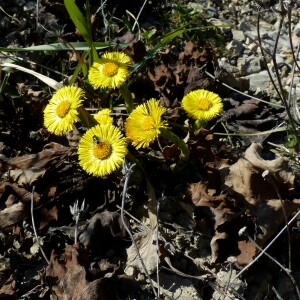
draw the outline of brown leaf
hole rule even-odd
[[[59,299],[70,299],[74,300],[80,298],[87,288],[89,283],[85,278],[86,274],[85,268],[79,264],[78,259],[79,254],[76,249],[72,246],[67,245],[66,250],[66,258],[64,262],[65,266],[59,262],[57,257],[53,252],[50,259],[50,263],[46,270],[46,276],[52,278],[58,278],[57,284],[53,290],[58,298]],[[90,298],[90,300],[98,298]]]
[[[170,146],[165,146],[163,149],[163,155],[166,161],[170,161],[170,160],[174,161],[174,160],[178,159],[179,155],[180,155],[180,151],[176,145],[174,144]]]
[[[141,256],[148,271],[150,275],[156,271],[157,263],[157,250],[156,246],[154,242],[155,240],[154,234],[151,230],[138,233],[135,237],[135,241],[138,247]],[[131,266],[139,270],[141,272],[145,272],[142,266],[134,245],[131,245],[127,250],[127,266]]]
[[[253,113],[255,109],[257,109],[260,101],[253,99],[249,100],[245,100],[241,105],[236,108],[234,108],[227,110],[226,114],[237,116],[235,117],[247,116]]]
[[[18,183],[18,185],[23,186],[30,186],[34,182],[40,178],[45,174],[46,170],[47,169],[41,169],[33,167],[32,168],[24,169],[19,169],[11,170],[9,173],[10,176],[14,182]]]
[[[8,170],[15,169],[27,169],[34,168],[38,169],[45,168],[49,163],[51,161],[62,155],[67,155],[69,148],[56,143],[51,143],[46,145],[42,151],[36,154],[25,155],[20,157],[16,157],[4,160],[0,164],[0,169],[4,169]]]
[[[13,195],[21,201],[25,203],[30,202],[32,197],[32,193],[27,190],[27,189],[19,187],[17,184],[14,184],[6,182],[1,182],[0,185],[0,190],[1,200],[4,201],[10,196],[8,195]],[[36,191],[33,196],[33,200],[35,205],[39,202],[40,196]]]
[[[201,181],[199,182],[190,184],[187,190],[186,197],[190,197],[192,201],[195,206],[205,206],[217,208],[225,199],[226,195],[211,196],[215,193],[215,190],[208,190],[207,182],[203,182]]]
[[[9,206],[0,211],[0,229],[13,225],[27,218],[30,212],[30,202],[32,197],[32,193],[23,188],[18,187],[18,185],[5,182],[1,182],[0,185],[0,190],[1,200],[6,202]],[[34,205],[37,205],[39,203],[40,195],[34,191],[33,198]],[[8,201],[11,197],[13,196],[14,201]],[[20,202],[15,202],[18,200]]]
[[[5,299],[5,297],[9,297],[15,294],[16,290],[16,281],[13,275],[12,274],[9,278],[3,285],[0,289],[0,298]]]
[[[2,229],[15,224],[24,219],[28,216],[30,210],[29,205],[21,202],[19,202],[9,207],[4,209],[5,210],[0,211],[0,229]]]
[[[16,157],[0,161],[0,169],[4,171],[9,171],[9,174],[13,180],[21,186],[31,186],[33,182],[34,182],[43,177],[50,163],[58,158],[63,159],[63,155],[64,156],[69,154],[69,148],[68,148],[56,143],[51,143],[46,145],[42,151],[36,154],[26,155],[20,157]]]
[[[236,257],[237,261],[237,262],[240,266],[244,266],[249,264],[255,257],[256,256],[258,251],[256,246],[252,243],[246,240],[242,240],[238,241],[238,247],[241,253]]]
[[[278,196],[273,184],[262,177],[262,173],[267,170],[274,179],[276,185],[282,198],[286,197],[293,187],[294,179],[294,175],[288,171],[286,161],[281,157],[268,161],[261,158],[260,153],[261,148],[258,144],[254,143],[245,151],[245,158],[239,159],[236,163],[229,167],[229,174],[225,176],[224,189],[230,190],[243,196],[249,203],[254,205],[262,202],[268,199],[276,199]]]
[[[53,207],[49,209],[45,208],[45,207],[41,209],[41,221],[39,227],[39,229],[42,229],[48,226],[49,222],[53,220],[57,220],[58,218],[58,210],[56,206]]]
[[[108,241],[112,241],[113,238],[120,237],[124,238],[126,236],[126,232],[122,222],[120,214],[118,212],[114,212],[104,211],[105,212],[95,214],[90,220],[88,225],[86,229],[82,233],[79,237],[79,241],[87,247],[97,248],[105,239],[105,245],[102,245],[102,251],[103,251],[112,245],[107,244]]]
[[[289,220],[293,213],[300,209],[300,199],[295,199],[291,201],[286,201],[288,200],[282,202],[278,199],[271,199],[263,203],[259,206],[252,209],[251,214],[256,217],[256,224],[260,227],[260,232],[257,236],[256,243],[262,247],[263,247],[268,240],[278,232],[279,227],[285,224],[285,220],[282,205],[283,202],[285,212]]]
[[[67,245],[65,251],[65,259],[60,260],[53,252],[50,259],[50,263],[46,270],[46,276],[48,280],[52,281],[52,293],[58,300],[69,299],[75,300],[79,299],[84,300],[95,300],[99,299],[104,300],[110,300],[125,299],[138,289],[135,281],[126,276],[116,274],[117,268],[109,264],[102,265],[102,271],[106,268],[107,272],[100,272],[96,273],[104,277],[92,280],[92,274],[88,274],[87,267],[89,265],[87,249],[80,248],[79,244],[75,245]]]

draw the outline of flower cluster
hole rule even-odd
[[[48,131],[57,135],[62,135],[73,129],[76,123],[85,119],[86,113],[93,120],[79,141],[78,152],[80,166],[89,174],[102,177],[110,174],[120,168],[128,152],[127,145],[130,141],[136,149],[147,148],[161,136],[172,141],[181,149],[182,157],[188,159],[189,151],[185,143],[169,130],[169,125],[163,118],[167,111],[165,107],[160,106],[159,101],[153,98],[134,108],[128,93],[126,82],[130,74],[129,68],[131,60],[126,54],[118,52],[109,52],[101,56],[99,60],[91,66],[88,76],[89,83],[96,88],[114,89],[118,87],[124,99],[129,116],[125,121],[125,137],[120,129],[113,124],[112,110],[107,108],[102,109],[92,116],[87,113],[82,106],[85,95],[81,88],[73,86],[66,86],[60,89],[53,95],[44,111],[44,123]],[[223,106],[221,98],[217,94],[204,90],[195,90],[184,96],[182,100],[182,107],[192,119],[205,122],[210,121],[222,112]]]

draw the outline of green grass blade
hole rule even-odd
[[[172,32],[168,34],[159,42],[157,46],[156,46],[151,50],[148,53],[145,57],[141,62],[139,62],[133,66],[132,73],[136,72],[148,59],[153,58],[158,51],[172,41],[173,39],[182,34],[187,30],[185,29],[179,29],[177,30]]]
[[[91,47],[85,42],[72,42],[68,44],[66,43],[60,42],[62,43],[58,43],[46,44],[34,46],[22,48],[10,48],[0,47],[0,52],[19,52],[38,51],[73,51],[71,50],[75,49],[78,51],[85,51],[89,49]],[[115,43],[107,42],[96,42],[92,44],[94,45],[94,47],[99,50],[104,49],[105,49],[112,46],[113,47],[117,45]],[[123,47],[127,46],[124,44],[118,44],[118,46]]]
[[[90,47],[92,46],[92,41],[91,34],[88,27],[87,22],[83,15],[77,6],[74,0],[64,0],[64,3],[69,15],[72,20],[74,24]]]
[[[72,76],[69,81],[69,85],[73,85],[78,76],[79,73],[82,68],[83,75],[85,79],[86,78],[88,73],[87,66],[86,64],[82,65],[79,61],[78,63],[72,75]],[[86,51],[84,54],[83,52],[82,59],[85,61],[87,57],[88,56],[90,51]]]

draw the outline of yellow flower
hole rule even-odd
[[[160,128],[166,127],[167,125],[166,121],[161,120],[162,115],[166,112],[166,108],[162,107],[159,107],[159,101],[152,98],[144,104],[140,105],[133,110],[127,119],[125,123],[125,129],[127,137],[132,140],[132,144],[138,149],[148,147],[150,143],[154,141],[158,137],[160,133]]]
[[[96,176],[104,176],[110,174],[121,166],[127,151],[126,144],[126,140],[119,129],[113,125],[108,124],[106,125],[97,125],[88,130],[82,137],[79,142],[78,150],[80,166],[89,174]]]
[[[56,92],[52,97],[44,110],[44,123],[48,130],[48,131],[57,135],[61,135],[69,131],[73,130],[74,124],[75,122],[79,121],[78,113],[78,109],[81,105],[84,94],[83,90],[77,87],[70,86],[66,86],[56,91]]]
[[[223,109],[222,99],[216,94],[212,92],[203,89],[199,89],[191,92],[184,96],[182,102],[182,106],[189,116],[197,120],[205,121],[209,121],[221,113]]]
[[[109,124],[113,124],[113,119],[110,115],[112,111],[111,110],[106,108],[101,110],[96,114],[94,116],[95,120],[101,125]]]
[[[130,74],[128,67],[131,61],[129,56],[123,53],[119,52],[110,52],[103,54],[99,60],[93,64],[89,71],[88,78],[90,82],[95,88],[104,87],[109,89],[118,88],[126,81]]]

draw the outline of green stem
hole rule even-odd
[[[165,128],[160,128],[161,134],[163,137],[173,142],[181,151],[180,158],[175,164],[171,165],[171,169],[174,171],[178,171],[182,169],[186,164],[189,158],[190,152],[186,143],[175,134],[167,129]]]
[[[91,116],[89,112],[85,110],[85,108],[81,106],[81,107],[78,108],[79,116],[81,123],[82,121],[83,126],[88,127],[86,128],[91,128],[97,125],[99,123],[93,118],[95,117]]]
[[[199,119],[195,121],[194,125],[194,129],[197,130],[201,128],[205,128],[207,124],[207,122],[202,120],[199,120]]]
[[[124,99],[127,113],[130,114],[133,109],[133,101],[131,93],[128,88],[127,84],[125,82],[120,88],[120,92],[122,96]]]

